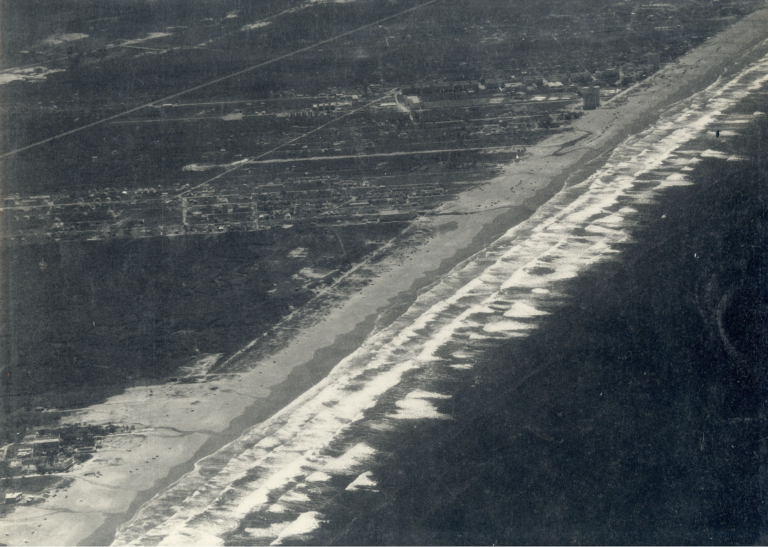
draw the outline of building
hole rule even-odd
[[[57,471],[65,471],[72,467],[75,462],[73,457],[69,456],[59,455],[54,462],[54,469]]]
[[[59,436],[54,437],[52,436],[39,437],[32,435],[27,435],[20,445],[19,453],[16,455],[20,456],[22,450],[30,450],[35,454],[44,453],[54,451],[58,451],[61,441]]]
[[[15,504],[21,501],[22,499],[23,494],[20,492],[15,492],[13,493],[6,493],[5,498],[5,504]]]
[[[418,96],[414,95],[408,95],[410,96],[406,96],[407,103],[409,107],[413,110],[420,110],[421,108],[421,102]]]
[[[406,221],[414,219],[417,215],[413,212],[409,211],[387,210],[383,210],[379,212],[379,216],[378,218],[379,222]]]
[[[600,90],[599,86],[587,86],[581,88],[580,91],[583,98],[583,106],[584,110],[594,110],[600,106]]]

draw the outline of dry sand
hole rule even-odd
[[[138,506],[192,468],[193,463],[234,438],[246,428],[274,413],[307,388],[299,373],[311,363],[326,371],[363,341],[373,328],[379,328],[394,318],[392,310],[402,309],[415,299],[416,289],[429,285],[441,275],[522,219],[566,184],[578,183],[599,167],[609,151],[628,136],[653,123],[662,109],[713,82],[722,72],[733,72],[767,51],[768,9],[756,12],[646,80],[615,97],[604,106],[573,123],[573,130],[554,136],[529,149],[523,161],[505,167],[502,174],[488,184],[463,193],[458,199],[441,207],[438,215],[416,220],[410,233],[423,229],[431,235],[418,244],[394,248],[380,260],[369,262],[348,276],[336,290],[335,302],[303,321],[296,315],[282,324],[295,327],[289,343],[268,357],[258,352],[259,342],[233,360],[243,372],[219,375],[201,383],[135,387],[98,405],[75,412],[64,421],[72,423],[135,425],[135,432],[107,437],[94,459],[75,467],[69,475],[74,480],[69,487],[35,506],[21,506],[0,521],[0,542],[18,545],[42,545],[101,544],[110,542],[116,526],[130,518]],[[282,388],[281,398],[273,395]]]

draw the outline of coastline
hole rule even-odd
[[[455,393],[468,390],[505,399],[512,394],[499,386],[476,390],[484,353],[500,344],[514,347],[515,338],[524,341],[569,300],[567,286],[593,274],[601,263],[613,263],[632,242],[631,230],[644,224],[642,211],[673,198],[676,188],[696,185],[688,177],[693,165],[711,157],[729,158],[727,140],[740,134],[753,119],[755,93],[768,83],[768,54],[730,78],[715,83],[664,112],[656,124],[626,140],[612,152],[606,164],[584,182],[563,190],[531,217],[446,274],[389,327],[378,332],[334,368],[329,375],[273,417],[245,431],[243,435],[208,458],[200,460],[193,471],[145,505],[131,521],[120,529],[115,544],[207,544],[318,543],[312,532],[320,530],[340,499],[356,508],[367,499],[374,506],[389,500],[389,491],[380,472],[395,453],[421,452],[418,434],[405,444],[397,438],[429,427],[449,432],[461,404]],[[540,380],[541,367],[531,370],[526,355],[505,364],[521,383]],[[434,455],[470,461],[474,451],[447,443]],[[475,427],[489,427],[504,435],[508,427],[525,427],[525,423],[498,423],[492,418]],[[360,514],[353,508],[354,516],[336,520],[344,528]],[[403,508],[414,517],[411,500],[403,499]],[[445,492],[443,480],[435,480],[438,489]],[[547,339],[546,328],[539,334]]]
[[[472,370],[457,378],[418,385],[421,390],[451,394],[450,399],[435,402],[436,410],[451,419],[419,419],[377,437],[356,434],[381,455],[366,467],[377,491],[339,492],[328,504],[316,498],[282,515],[283,523],[311,509],[322,514],[322,524],[305,536],[291,536],[285,543],[324,545],[658,545],[748,545],[765,543],[766,386],[765,283],[767,257],[764,243],[765,157],[744,142],[760,142],[766,133],[766,117],[751,114],[765,109],[766,63],[762,61],[762,89],[715,118],[706,132],[678,147],[658,171],[645,174],[607,210],[590,209],[599,220],[579,234],[560,229],[565,241],[539,262],[561,272],[557,260],[580,235],[599,241],[601,228],[628,235],[613,248],[619,253],[593,264],[575,276],[550,285],[550,292],[563,295],[553,314],[531,318],[539,325],[526,336],[473,345],[471,341],[454,345],[472,356]],[[663,131],[649,130],[632,148],[636,153],[656,147],[649,155],[673,148]],[[247,542],[247,533],[266,521],[269,508],[225,539]],[[655,183],[653,173],[669,183],[656,199],[636,199]],[[611,190],[621,186],[607,168],[600,171]],[[615,167],[622,160],[631,162],[632,154],[620,155],[621,145],[608,164]],[[439,361],[425,365],[425,376],[448,368]],[[553,311],[554,301],[543,296],[538,301],[541,310]],[[702,110],[710,113],[722,96],[709,100]],[[527,285],[518,277],[518,305]],[[698,121],[692,109],[684,109],[692,123]],[[479,312],[468,319],[485,323]],[[449,351],[439,355],[450,363]],[[721,138],[711,134],[719,126]]]
[[[573,123],[573,129],[529,148],[528,158],[504,168],[503,174],[482,187],[467,192],[439,209],[438,215],[416,220],[414,229],[431,232],[431,237],[414,248],[398,249],[355,274],[358,281],[371,280],[297,332],[288,344],[266,360],[257,361],[246,351],[236,359],[245,373],[223,374],[206,383],[133,388],[103,404],[78,411],[68,418],[69,422],[137,424],[137,433],[128,439],[110,440],[96,458],[78,467],[71,475],[75,480],[68,495],[72,500],[87,499],[86,507],[77,507],[78,501],[50,500],[37,507],[24,507],[0,521],[0,532],[13,533],[15,538],[26,538],[29,544],[101,544],[146,501],[193,468],[197,461],[239,436],[242,431],[277,412],[327,374],[343,358],[357,348],[371,333],[384,327],[413,302],[420,291],[528,216],[565,186],[581,182],[602,165],[601,159],[616,145],[657,119],[662,109],[713,82],[723,70],[734,71],[767,48],[756,23],[768,21],[768,10],[763,9],[749,16],[617,98]],[[42,528],[36,527],[42,517],[49,519]],[[100,472],[99,482],[87,477]],[[115,490],[123,492],[116,501]],[[131,445],[131,457],[124,453]],[[567,144],[585,134],[582,140]]]

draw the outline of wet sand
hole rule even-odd
[[[101,404],[79,411],[69,418],[70,422],[136,424],[135,435],[109,438],[95,459],[78,466],[71,474],[74,479],[67,497],[50,498],[36,507],[21,507],[0,522],[0,540],[16,544],[104,544],[110,541],[117,526],[133,517],[139,506],[193,468],[194,463],[235,438],[248,427],[265,420],[326,375],[344,357],[361,345],[374,329],[382,329],[412,302],[420,291],[437,281],[442,275],[524,219],[564,186],[580,182],[601,166],[609,151],[625,138],[655,121],[661,108],[687,96],[715,80],[722,72],[734,71],[765,52],[764,35],[768,14],[764,9],[748,17],[650,78],[574,123],[573,129],[530,148],[524,160],[505,168],[503,174],[484,187],[469,191],[439,210],[439,215],[417,220],[411,230],[422,230],[430,236],[416,245],[402,246],[353,272],[335,296],[335,304],[303,321],[297,316],[279,326],[297,328],[289,344],[267,358],[257,354],[258,343],[232,361],[241,372],[230,375],[222,374],[204,383],[133,388]]]

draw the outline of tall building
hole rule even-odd
[[[580,88],[580,91],[583,98],[583,106],[584,110],[592,110],[598,108],[600,105],[600,90],[599,86],[588,86]]]

